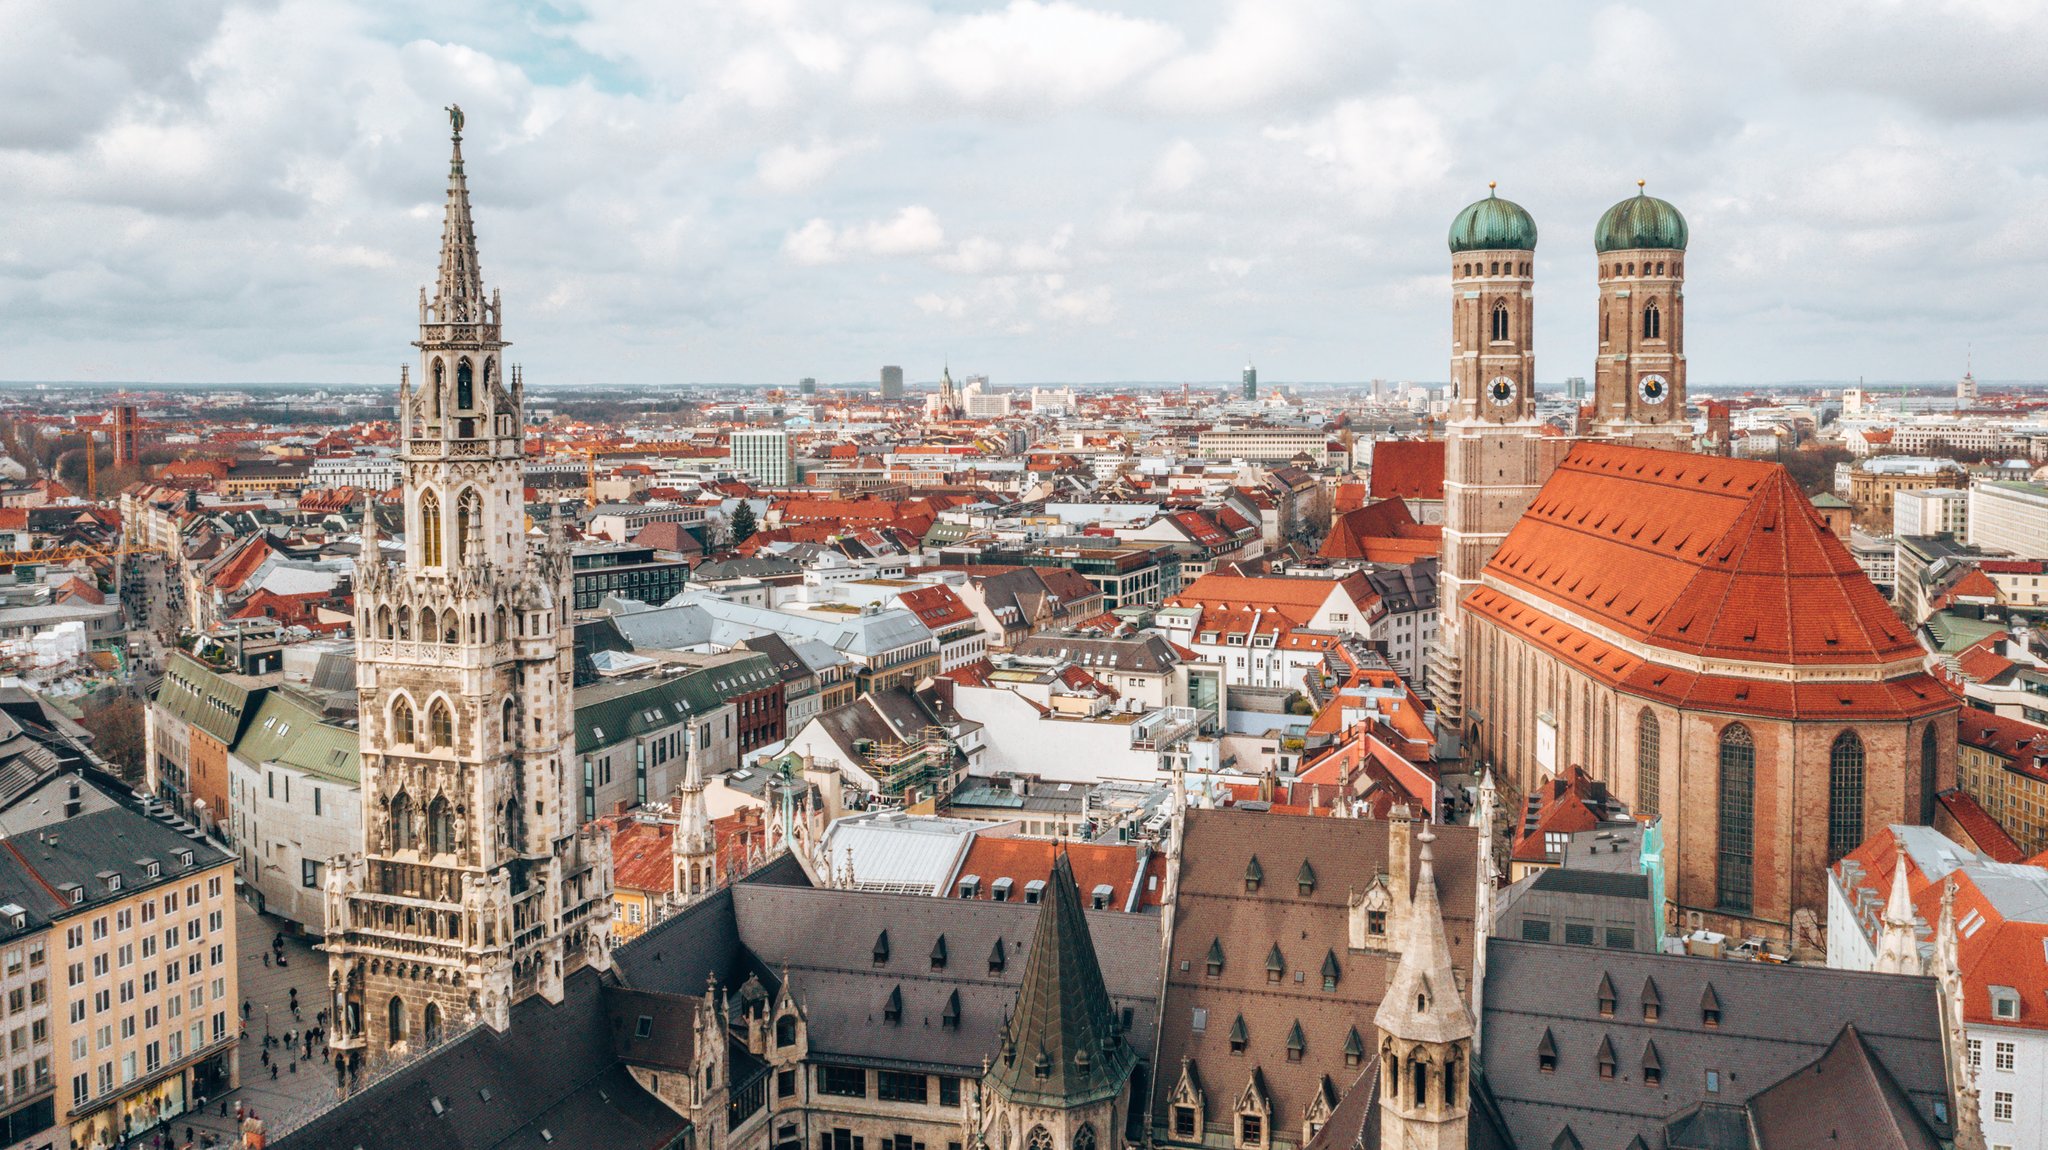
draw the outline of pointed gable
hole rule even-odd
[[[989,1082],[1005,1099],[1026,1104],[1070,1107],[1113,1098],[1121,1092],[1138,1055],[1119,1028],[1114,1006],[1107,991],[1069,862],[1063,854],[1056,859],[1028,954],[1015,1010],[1005,1032],[998,1061],[990,1070]]]

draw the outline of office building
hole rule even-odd
[[[805,377],[799,381],[799,394],[807,397],[817,395],[817,379],[810,377]]]
[[[904,396],[903,368],[891,365],[882,367],[880,375],[880,388],[882,401],[900,401]]]
[[[797,479],[792,441],[788,431],[780,429],[748,429],[733,432],[730,437],[731,460],[735,468],[749,476],[758,487],[791,487]]]
[[[1967,539],[1973,547],[2007,552],[2022,558],[2048,558],[2048,486],[2018,481],[1981,481],[1972,485],[1968,492]]]

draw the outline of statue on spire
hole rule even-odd
[[[458,104],[452,104],[443,109],[447,112],[454,136],[460,137],[465,121],[464,113]]]

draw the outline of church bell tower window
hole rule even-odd
[[[457,383],[456,406],[459,411],[470,411],[475,409],[471,362],[465,357],[457,363]]]

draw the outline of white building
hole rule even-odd
[[[1893,514],[1893,535],[1898,536],[1948,535],[1958,539],[1964,538],[1969,518],[1970,493],[1960,488],[1935,488],[1922,490],[1905,490],[1894,493]]]
[[[330,490],[347,486],[382,492],[398,485],[401,477],[398,461],[390,456],[350,456],[314,459],[308,470],[308,486],[315,489]]]
[[[1980,481],[1972,485],[1968,493],[1968,541],[1972,546],[2004,551],[2021,558],[2048,558],[2048,485],[2007,481]]]
[[[797,482],[797,472],[791,438],[787,430],[778,429],[750,429],[734,431],[730,437],[731,460],[734,467],[750,476],[757,485],[768,487],[789,487]]]
[[[296,924],[309,935],[324,936],[327,932],[324,886],[329,861],[356,850],[360,840],[362,808],[357,730],[323,723],[320,707],[280,687],[265,692],[228,756],[233,836],[240,859],[240,877],[256,909]]]
[[[1929,827],[1893,826],[1873,836],[1829,871],[1827,962],[1833,968],[1934,976],[1960,991],[1967,1062],[1973,1074],[1983,1140],[1989,1150],[2041,1150],[2048,1147],[2048,962],[2048,868],[1988,860]],[[1945,964],[1941,937],[1944,889],[1955,885],[1952,918],[1954,967]]]

